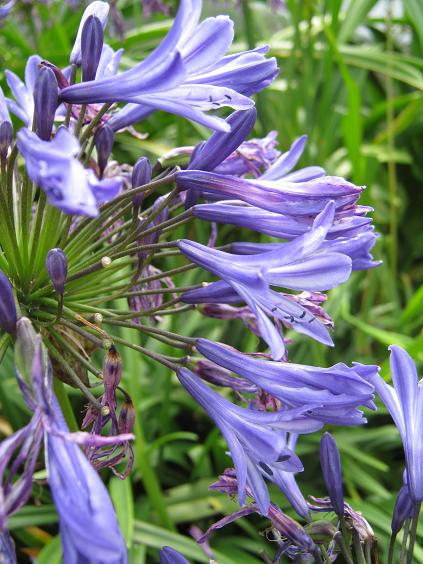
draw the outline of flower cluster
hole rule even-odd
[[[360,364],[319,367],[291,363],[288,353],[293,331],[332,347],[332,320],[323,307],[327,291],[348,280],[352,272],[378,266],[371,253],[377,239],[367,207],[357,204],[363,188],[314,166],[296,169],[308,138],[301,136],[282,155],[277,149],[274,131],[261,139],[248,139],[257,118],[252,96],[270,84],[278,73],[275,59],[266,57],[267,47],[227,54],[233,42],[233,22],[224,15],[200,21],[202,0],[181,0],[172,28],[157,48],[131,69],[119,72],[120,54],[103,42],[110,5],[96,0],[83,15],[66,70],[33,54],[26,64],[25,81],[6,70],[11,97],[0,94],[0,157],[2,174],[0,196],[0,351],[14,346],[17,380],[32,417],[27,425],[0,443],[0,555],[15,552],[6,520],[30,498],[33,472],[44,440],[48,482],[58,513],[65,562],[127,562],[126,548],[108,494],[96,470],[109,468],[122,480],[130,471],[134,456],[131,442],[135,416],[131,398],[121,384],[122,364],[118,349],[127,346],[175,371],[180,383],[216,423],[227,443],[234,467],[226,472],[215,489],[238,495],[240,506],[253,499],[237,516],[257,512],[268,518],[279,535],[277,556],[322,558],[323,552],[313,539],[312,524],[304,529],[270,501],[269,481],[281,490],[301,518],[310,521],[310,509],[294,478],[304,468],[294,449],[301,434],[317,431],[325,425],[361,425],[367,421],[361,408],[374,409],[375,388],[390,409],[404,439],[407,462],[406,487],[397,507],[407,517],[415,503],[423,501],[421,467],[417,443],[422,403],[409,360],[393,348],[394,376],[405,369],[409,383],[399,385],[398,397],[378,376],[378,366]],[[191,148],[177,148],[170,154],[172,166],[166,166],[166,156],[153,166],[143,154],[132,167],[109,162],[117,132],[139,122],[158,109],[177,114],[215,130],[208,139]],[[246,355],[228,345],[164,330],[162,318],[195,310],[215,319],[240,320],[260,339],[260,352]],[[359,528],[358,516],[343,500],[339,455],[329,434],[322,440],[321,461],[331,500],[316,500],[312,510],[334,509],[343,526],[346,521],[353,535]],[[218,224],[233,225],[275,238],[271,243],[243,241],[218,246]],[[63,404],[64,384],[78,388],[89,403],[80,432]],[[127,329],[172,345],[179,354],[170,357],[125,339]],[[210,239],[202,242],[178,238],[173,231],[198,220],[210,223]],[[335,558],[344,528],[327,523],[327,558]],[[161,562],[186,562],[172,547],[162,548]],[[235,404],[204,381],[235,391],[242,405]],[[183,286],[184,272],[197,270],[198,283]],[[9,110],[23,123],[14,136]],[[222,108],[235,109],[226,119],[213,111]],[[94,353],[105,355],[102,370],[95,364]],[[371,537],[358,533],[358,546],[371,542]],[[55,396],[52,385],[53,376],[62,394]]]

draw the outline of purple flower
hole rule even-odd
[[[9,87],[15,99],[6,98],[6,100],[9,110],[14,114],[29,127],[31,127],[33,118],[34,108],[34,98],[33,98],[35,83],[38,72],[38,67],[42,60],[40,56],[33,55],[28,58],[25,68],[25,82],[22,82],[20,78],[14,73],[8,70],[5,71],[6,79]]]
[[[62,538],[63,554],[65,564],[72,564],[83,560],[97,563],[112,562],[123,564],[127,563],[127,554],[125,542],[119,528],[111,501],[102,481],[78,446],[117,444],[132,439],[133,435],[122,435],[115,437],[100,437],[81,432],[70,434],[52,389],[52,372],[48,358],[43,358],[41,341],[38,337],[35,347],[35,352],[32,365],[32,376],[31,387],[17,374],[19,383],[26,402],[33,412],[33,416],[29,425],[13,434],[0,444],[0,477],[2,484],[0,491],[0,529],[4,526],[5,517],[14,512],[25,503],[31,494],[32,476],[43,436],[46,450],[46,463],[49,483],[59,516],[59,524]],[[3,479],[4,471],[13,454],[19,449],[6,481]],[[11,483],[19,466],[23,466],[23,476]]]
[[[334,203],[329,203],[325,209],[316,219],[311,230],[307,233],[291,242],[279,245],[277,249],[266,253],[244,256],[235,255],[209,248],[191,241],[181,240],[178,245],[182,252],[192,261],[220,277],[222,281],[214,283],[207,287],[184,293],[182,298],[186,303],[227,302],[224,293],[232,302],[245,301],[257,318],[260,333],[271,349],[274,359],[279,359],[284,355],[285,349],[280,333],[270,321],[269,315],[290,324],[294,329],[328,345],[333,344],[325,325],[300,304],[271,289],[272,285],[297,290],[319,291],[335,287],[348,278],[351,272],[351,258],[338,253],[316,253],[323,242],[334,217]],[[217,290],[217,296],[212,295]]]
[[[5,98],[2,90],[0,86],[0,156],[2,159],[6,158],[8,150],[13,140],[13,128],[10,117]]]
[[[380,369],[376,366],[367,366],[356,364],[351,368],[341,363],[328,368],[322,368],[283,362],[271,362],[243,354],[238,351],[227,346],[204,339],[198,339],[196,343],[197,350],[207,358],[220,366],[236,373],[272,395],[288,407],[305,407],[311,404],[321,404],[319,408],[311,410],[311,416],[324,422],[345,425],[352,425],[361,424],[366,422],[361,411],[357,410],[357,406],[364,405],[374,409],[373,397],[374,387],[365,380],[370,373],[376,373]]]
[[[178,551],[168,546],[164,546],[160,551],[160,564],[189,564],[189,561],[184,557]]]
[[[101,203],[109,201],[119,194],[123,182],[118,178],[98,180],[92,171],[85,169],[76,157],[80,150],[79,141],[64,127],[60,127],[52,141],[43,141],[34,133],[25,128],[18,132],[17,139],[18,147],[25,160],[27,171],[30,178],[44,190],[51,204],[66,213],[93,216],[98,215],[98,207]]]
[[[405,454],[407,483],[411,497],[414,502],[423,502],[423,460],[421,455],[422,451],[423,423],[423,384],[419,382],[415,364],[407,352],[397,345],[390,345],[391,354],[390,365],[394,387],[390,386],[378,374],[369,374],[369,380],[374,386],[378,394],[386,406],[392,417],[402,438]]]
[[[248,228],[267,235],[283,239],[291,240],[309,230],[312,224],[313,218],[308,216],[289,215],[270,211],[238,201],[222,201],[213,203],[196,205],[193,208],[193,213],[198,218],[219,223],[230,224]],[[347,217],[341,217],[337,213],[327,235],[327,239],[346,238],[350,241],[352,237],[371,229],[372,219],[363,215],[362,206],[355,206]]]
[[[16,557],[15,546],[13,540],[11,536],[7,530],[1,531],[0,529],[0,561],[6,564],[14,564],[17,562]],[[0,16],[1,18],[1,11]]]
[[[397,534],[403,526],[406,519],[412,519],[414,512],[414,505],[413,501],[410,496],[409,490],[407,485],[403,485],[399,491],[394,508],[391,523],[391,529],[393,534]]]
[[[344,511],[344,500],[342,480],[342,470],[339,451],[333,437],[327,432],[321,437],[320,448],[320,460],[324,481],[335,511],[339,518],[343,519]]]
[[[233,23],[227,16],[220,16],[207,19],[199,25],[202,1],[182,0],[172,28],[160,45],[143,62],[113,78],[102,79],[68,87],[61,91],[61,100],[73,103],[130,102],[127,106],[118,112],[109,124],[115,131],[139,121],[156,108],[181,115],[215,129],[229,129],[224,120],[215,116],[207,116],[203,112],[223,106],[228,106],[237,109],[247,109],[254,104],[247,96],[262,89],[272,81],[277,73],[275,59],[265,59],[266,48],[224,56],[233,41]]]
[[[200,379],[187,369],[180,369],[177,373],[179,379],[186,389],[212,418],[221,431],[229,447],[236,471],[238,480],[238,495],[240,504],[244,505],[247,486],[251,489],[263,515],[267,514],[270,502],[267,488],[265,484],[264,477],[271,481],[277,481],[279,471],[297,472],[302,470],[302,465],[299,459],[286,445],[286,436],[282,431],[289,431],[303,433],[313,432],[321,427],[321,423],[305,415],[306,409],[296,409],[280,412],[260,412],[238,407],[207,387]]]
[[[16,330],[17,317],[17,313],[13,289],[8,278],[4,273],[0,271],[0,328],[5,331],[11,334],[14,334]]]
[[[109,8],[108,2],[96,1],[90,3],[85,10],[81,19],[74,45],[70,57],[70,62],[74,64],[80,65],[82,58],[81,50],[82,34],[85,23],[90,16],[94,16],[98,18],[104,30],[106,25]]]
[[[313,550],[314,544],[312,540],[301,526],[292,519],[283,513],[279,507],[271,503],[266,515],[272,522],[272,526],[279,531],[295,545],[304,549]],[[232,496],[236,494],[238,487],[236,474],[233,469],[226,469],[217,482],[211,485],[209,489],[214,491],[218,491]],[[212,532],[239,518],[260,511],[255,502],[253,504],[227,516],[211,526],[198,541],[199,543],[206,541]],[[306,501],[302,498],[302,510],[297,512],[308,520],[310,518]],[[254,494],[252,490],[247,487],[247,495],[254,500]],[[293,483],[297,487],[293,477]]]
[[[372,228],[353,236],[349,237],[339,237],[335,239],[325,240],[318,251],[318,253],[333,252],[343,254],[350,257],[352,261],[352,270],[365,270],[379,266],[382,261],[374,261],[371,251],[376,242],[379,235],[375,233]],[[238,254],[256,254],[278,249],[281,244],[275,243],[232,243],[231,250]]]
[[[280,153],[276,148],[277,143],[277,131],[271,131],[263,138],[255,138],[242,142],[235,151],[231,154],[214,169],[214,172],[227,175],[242,176],[246,174],[251,174],[256,177],[260,176],[261,171],[267,169],[276,160]]]

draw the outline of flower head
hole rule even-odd
[[[321,427],[321,423],[306,415],[307,408],[297,409],[271,413],[254,411],[236,406],[209,388],[197,377],[187,369],[180,369],[177,374],[179,379],[186,389],[213,419],[227,441],[236,470],[238,482],[238,493],[240,505],[244,505],[247,485],[251,490],[262,512],[266,516],[269,506],[269,494],[265,484],[264,477],[277,483],[279,471],[297,472],[302,470],[302,465],[299,459],[286,444],[286,437],[283,431],[290,431],[302,433],[311,432]]]
[[[75,158],[80,150],[79,141],[64,127],[60,127],[52,141],[44,141],[38,138],[36,134],[26,129],[20,130],[17,137],[17,142],[20,152],[24,155],[28,176],[44,190],[52,205],[59,208],[66,213],[94,216],[98,215],[98,207],[101,203],[106,202],[115,197],[120,192],[122,184],[120,179],[106,179],[101,181],[96,178],[93,172],[85,169],[79,161]]]
[[[414,502],[423,502],[423,461],[421,456],[423,428],[423,384],[419,382],[415,365],[409,354],[403,348],[393,344],[390,348],[391,353],[390,364],[394,387],[390,386],[379,376],[375,374],[369,375],[369,379],[389,411],[401,436],[405,453],[407,482],[410,494]]]

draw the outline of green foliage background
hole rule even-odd
[[[387,346],[392,343],[404,346],[421,366],[423,358],[423,187],[423,3],[418,0],[389,1],[375,0],[287,0],[285,8],[274,14],[265,1],[242,0],[237,8],[232,1],[204,0],[203,16],[228,12],[236,23],[235,51],[267,42],[281,69],[279,78],[256,99],[259,113],[255,137],[277,129],[280,150],[285,150],[296,137],[306,132],[310,138],[301,165],[320,164],[332,175],[341,175],[367,187],[360,203],[374,207],[374,223],[381,236],[374,253],[384,264],[371,272],[355,273],[348,282],[330,293],[328,309],[335,321],[335,348],[331,350],[297,335],[290,354],[291,361],[326,365],[353,360],[381,364],[384,377],[390,379]],[[136,463],[131,477],[122,482],[105,474],[131,554],[131,563],[157,562],[159,547],[170,544],[196,563],[209,560],[188,534],[192,524],[203,529],[237,507],[233,501],[206,489],[229,463],[224,442],[212,423],[167,370],[126,349],[124,356],[124,384],[137,404]],[[388,415],[381,405],[377,413],[369,413],[366,428],[340,428],[333,431],[341,450],[347,499],[370,521],[382,548],[387,546],[391,513],[404,465],[401,443]],[[5,67],[22,76],[27,57],[35,53],[65,68],[82,9],[72,11],[65,2],[18,4],[13,14],[0,27],[0,82],[3,87]],[[115,158],[133,164],[143,153],[154,159],[175,146],[194,144],[208,135],[207,129],[159,111],[136,129],[149,135],[143,140],[122,133],[115,144]],[[60,562],[60,542],[57,535],[56,514],[40,472],[34,485],[33,501],[9,521],[18,545],[39,552],[37,563]],[[124,46],[123,67],[130,67],[147,54],[168,31],[171,20],[159,14],[145,21],[140,2],[120,0],[116,3],[127,27],[123,42],[113,35],[108,39],[112,47]],[[229,526],[211,540],[218,564],[261,563],[260,550],[272,554],[273,548],[261,533],[269,523],[249,517]],[[231,343],[246,351],[257,350],[257,340],[238,323],[219,323],[196,314],[165,322],[172,330]],[[28,417],[16,388],[12,359],[7,357],[0,368],[0,435],[19,428]],[[304,494],[325,495],[318,463],[318,434],[301,438],[298,449],[306,470],[298,479]],[[224,227],[219,232],[222,241],[258,236],[245,231]],[[208,226],[197,221],[184,236],[201,240],[207,237]],[[70,398],[79,420],[84,406],[78,394],[69,389]],[[200,274],[181,275],[183,286],[197,282]],[[274,499],[289,511],[283,497],[274,490]],[[416,548],[415,562],[423,562],[423,548]]]

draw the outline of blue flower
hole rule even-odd
[[[405,451],[407,483],[411,497],[414,502],[423,502],[423,460],[422,456],[423,426],[423,383],[419,382],[415,364],[409,354],[403,348],[393,344],[390,348],[391,353],[390,364],[394,387],[390,386],[379,376],[375,374],[369,375],[369,379],[389,411],[400,433]]]
[[[280,480],[279,471],[297,472],[302,470],[302,464],[296,455],[287,445],[285,431],[291,431],[295,433],[308,433],[320,429],[323,424],[306,415],[307,408],[294,409],[278,412],[263,412],[242,408],[233,404],[206,386],[200,379],[187,369],[180,369],[177,373],[179,380],[193,397],[213,419],[221,431],[228,445],[237,472],[239,501],[242,506],[245,502],[246,488],[249,487],[263,514],[267,515],[270,503],[268,491],[263,477],[276,483]]]
[[[34,133],[26,129],[19,130],[17,137],[17,145],[25,160],[28,176],[43,189],[52,205],[67,213],[94,216],[98,215],[98,207],[101,203],[109,201],[119,194],[123,185],[119,178],[98,180],[92,171],[85,170],[76,157],[80,150],[79,141],[64,127],[60,127],[52,141],[43,141]]]
[[[334,203],[329,203],[325,209],[316,219],[311,230],[307,233],[291,242],[279,245],[275,250],[259,254],[246,256],[234,255],[204,246],[195,242],[184,240],[178,241],[178,247],[192,261],[220,277],[221,281],[216,282],[207,287],[187,292],[182,296],[183,301],[190,303],[201,303],[214,302],[223,303],[244,301],[256,316],[260,333],[271,349],[274,359],[279,359],[285,354],[285,347],[279,331],[270,321],[269,315],[290,324],[294,329],[328,345],[333,344],[325,325],[305,308],[288,297],[271,289],[272,285],[297,290],[320,291],[335,287],[348,278],[351,272],[351,259],[345,255],[331,252],[316,253],[323,242],[334,217]]]
[[[104,437],[81,432],[70,434],[52,389],[52,371],[48,358],[43,358],[41,338],[37,337],[31,372],[31,385],[17,372],[18,381],[26,403],[33,413],[30,423],[0,443],[0,530],[5,528],[7,517],[18,510],[30,497],[32,489],[32,477],[43,437],[45,443],[48,480],[57,509],[62,540],[64,564],[72,564],[83,560],[99,564],[107,563],[124,564],[128,561],[125,542],[119,528],[112,504],[105,485],[78,446],[103,446],[123,443],[131,439],[134,435],[125,434],[112,437]],[[6,480],[3,474],[13,459],[13,464]],[[22,475],[14,480],[17,470],[22,466]]]
[[[341,363],[335,365],[329,368],[323,368],[284,362],[271,362],[243,354],[238,351],[227,346],[204,339],[197,339],[196,345],[197,350],[207,358],[220,366],[232,371],[253,383],[259,388],[264,390],[279,400],[287,407],[305,407],[311,404],[321,404],[320,408],[311,410],[311,416],[325,423],[333,423],[343,425],[354,425],[366,422],[361,411],[356,410],[358,406],[363,405],[374,409],[373,396],[374,388],[366,379],[370,373],[376,373],[380,369],[376,366],[365,366],[357,363],[351,368]]]
[[[189,564],[189,561],[184,557],[177,551],[169,546],[164,546],[160,551],[160,564]]]
[[[203,112],[227,106],[237,109],[246,109],[254,105],[248,96],[264,88],[276,77],[277,71],[275,59],[265,59],[266,47],[233,55],[225,56],[233,40],[233,23],[226,15],[209,18],[199,24],[202,4],[201,0],[182,0],[171,30],[159,46],[142,62],[133,68],[114,77],[74,85],[61,90],[61,99],[68,103],[130,102],[109,122],[115,131],[139,121],[154,110],[159,109],[178,114],[214,129],[229,130],[225,120],[216,116],[208,116]]]
[[[34,101],[33,97],[35,82],[38,70],[38,67],[42,60],[40,56],[33,55],[28,58],[25,68],[25,82],[22,81],[16,74],[9,70],[5,70],[6,80],[15,100],[6,98],[6,100],[9,110],[14,114],[29,127],[31,128],[34,110]]]

